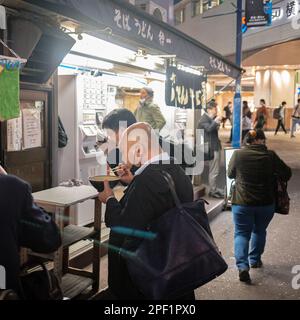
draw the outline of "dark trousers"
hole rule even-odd
[[[281,120],[278,120],[277,128],[276,129],[275,133],[276,135],[279,130],[280,128],[281,127],[285,133],[287,133],[286,129],[285,128],[283,120],[279,119]]]

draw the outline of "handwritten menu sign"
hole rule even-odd
[[[23,149],[27,149],[41,147],[42,145],[41,123],[41,111],[37,108],[33,108],[35,109],[23,109],[22,111],[23,125]]]
[[[20,115],[20,117],[10,120],[7,121],[7,150],[8,152],[21,151],[22,149],[22,118]]]

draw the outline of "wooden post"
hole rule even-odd
[[[98,198],[95,198],[95,202],[94,221],[94,228],[96,232],[96,234],[94,238],[93,251],[93,277],[94,275],[93,290],[94,292],[98,292],[100,288],[100,261],[101,257],[100,253],[101,249],[101,232],[102,210],[102,205]]]

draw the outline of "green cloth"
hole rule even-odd
[[[147,101],[138,107],[134,114],[138,122],[145,122],[149,124],[154,129],[158,129],[159,131],[165,126],[166,122],[166,121],[160,110],[160,108],[150,100],[147,100]]]
[[[7,120],[19,117],[20,111],[19,92],[20,94],[19,73],[19,69],[9,70],[5,68],[0,74],[0,120]]]

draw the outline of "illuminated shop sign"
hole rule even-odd
[[[270,26],[272,22],[272,0],[246,0],[246,25],[249,27]]]
[[[165,97],[166,101],[166,105],[186,109],[201,109],[203,102],[203,94],[205,90],[206,82],[206,76],[195,70],[191,72],[190,68],[179,67],[173,66],[168,66],[166,74]]]
[[[287,23],[294,18],[296,18],[298,14],[299,16],[300,4],[300,0],[286,0],[279,3],[272,7],[272,14],[271,18],[273,23],[279,24],[283,24]],[[248,28],[247,23],[246,16],[244,16],[242,22],[242,32],[244,33],[246,32]]]

